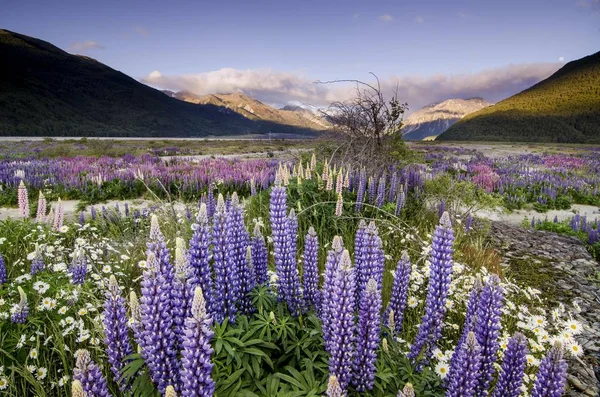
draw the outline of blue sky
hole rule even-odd
[[[270,103],[301,102],[323,102],[348,93],[340,88],[309,87],[313,81],[340,78],[369,79],[369,72],[375,72],[389,86],[401,81],[408,101],[420,106],[445,95],[478,94],[478,86],[485,99],[496,101],[548,76],[564,62],[582,57],[600,50],[600,0],[410,1],[259,1],[142,1],[138,0],[66,1],[1,0],[0,27],[46,40],[70,52],[88,55],[135,78],[161,88],[187,89],[200,94],[216,91],[242,90]],[[445,85],[438,96],[421,91],[438,89],[441,83]]]

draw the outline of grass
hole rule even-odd
[[[0,159],[33,157],[44,158],[85,156],[99,157],[101,156],[120,157],[127,155],[139,156],[144,154],[163,155],[203,155],[210,156],[261,153],[267,153],[267,157],[272,157],[268,153],[293,149],[310,149],[316,146],[315,140],[286,140],[282,139],[264,140],[257,139],[249,140],[220,140],[198,139],[175,140],[163,139],[131,140],[93,139],[88,138],[60,140],[47,138],[43,140],[31,141],[0,141]]]
[[[550,265],[548,259],[534,256],[529,257],[515,258],[511,258],[508,263],[508,267],[505,271],[506,275],[511,278],[520,285],[525,285],[541,291],[541,296],[550,306],[554,306],[561,302],[572,299],[574,295],[572,291],[565,290],[557,286],[557,281],[564,277],[564,273]]]

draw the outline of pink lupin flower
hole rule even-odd
[[[19,215],[28,219],[29,215],[29,205],[28,192],[23,180],[21,180],[18,189],[18,199]]]

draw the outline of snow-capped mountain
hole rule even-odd
[[[445,131],[457,121],[469,114],[491,105],[492,104],[479,97],[466,99],[449,99],[441,102],[428,105],[406,118],[402,131],[405,140],[415,140],[432,139]]]

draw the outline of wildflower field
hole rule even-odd
[[[0,205],[19,207],[20,219],[0,220],[0,396],[359,396],[561,396],[567,386],[567,362],[586,354],[577,338],[590,327],[574,317],[578,310],[577,301],[556,302],[519,279],[512,279],[488,257],[487,222],[472,215],[480,207],[534,208],[541,212],[574,204],[600,204],[600,151],[591,150],[569,155],[524,155],[499,159],[439,146],[422,152],[418,161],[375,172],[305,154],[298,161],[213,159],[196,162],[179,158],[168,161],[153,157],[18,159],[0,161]],[[151,208],[93,206],[66,217],[60,199],[78,199],[88,204],[145,196],[157,201]],[[598,222],[576,220],[569,223],[556,221],[596,247]]]

